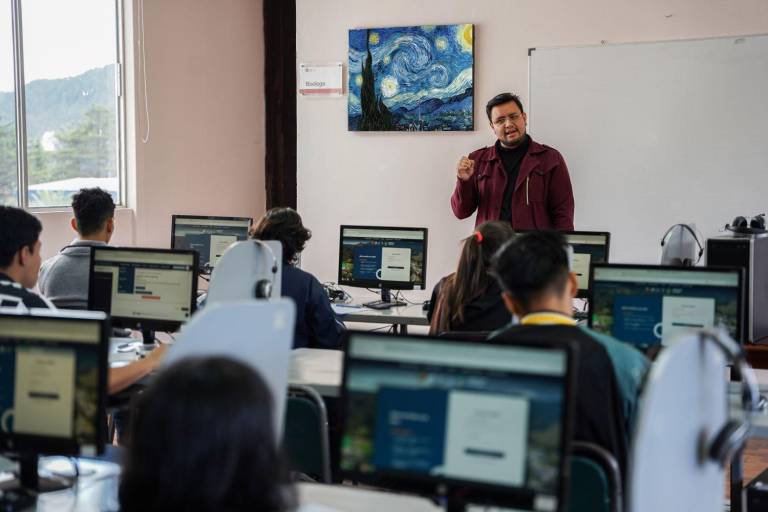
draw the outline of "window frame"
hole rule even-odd
[[[11,5],[11,15],[14,76],[17,180],[17,207],[36,212],[45,212],[68,211],[69,207],[65,205],[38,207],[29,207],[29,170],[27,154],[26,93],[24,70],[22,0],[9,0]],[[115,59],[115,84],[116,104],[115,112],[116,153],[115,161],[117,166],[118,190],[116,206],[124,208],[127,204],[127,152],[125,62],[125,17],[124,0],[113,0],[115,9],[115,32],[116,36]]]

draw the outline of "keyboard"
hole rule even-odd
[[[398,301],[390,302],[380,300],[379,300],[361,304],[365,307],[372,309],[381,310],[388,309],[394,307],[405,306],[407,303]]]

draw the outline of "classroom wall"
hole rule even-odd
[[[139,40],[134,36],[126,67],[134,72],[129,77],[129,134],[134,140],[129,147],[129,209],[118,210],[115,244],[170,247],[170,220],[173,213],[216,215],[261,216],[265,208],[264,167],[264,105],[262,0],[231,0],[212,2],[205,0],[144,1],[147,85],[149,97],[149,141],[145,144],[140,141],[146,130],[143,96],[137,84],[144,87],[138,64]],[[68,227],[69,212],[39,213],[44,225],[43,244],[45,257],[51,256],[75,236]],[[138,34],[138,0],[126,1],[127,32]]]
[[[392,0],[383,3],[372,0],[297,0],[297,62],[343,61],[347,60],[347,30],[354,28],[432,24],[475,23],[475,131],[470,133],[353,133],[346,130],[346,98],[298,98],[298,208],[314,235],[302,257],[302,267],[316,274],[320,280],[336,280],[338,225],[344,223],[429,227],[428,288],[455,267],[459,240],[471,232],[475,219],[456,220],[448,202],[454,186],[456,161],[464,154],[495,141],[484,114],[485,101],[500,91],[517,91],[527,105],[528,63],[527,48],[536,47],[664,40],[747,34],[768,33],[768,3],[763,0],[651,0],[640,2],[625,0],[543,0],[535,2],[518,0],[449,0],[433,1]],[[589,197],[576,197],[576,210],[581,202],[595,200]],[[563,119],[563,123],[579,123],[579,119]],[[701,108],[717,109],[716,103]],[[412,293],[418,299],[427,293]]]

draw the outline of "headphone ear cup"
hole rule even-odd
[[[709,455],[711,459],[720,464],[722,468],[727,468],[730,461],[735,453],[744,446],[749,436],[749,429],[747,424],[736,420],[732,420],[727,422],[723,428],[718,433],[711,445],[709,451]]]
[[[737,216],[733,221],[731,225],[733,228],[738,229],[744,229],[748,227],[748,223],[745,217],[741,216]]]
[[[261,279],[256,283],[255,288],[254,294],[257,299],[267,299],[271,297],[272,289],[272,281],[265,279]]]
[[[765,219],[764,215],[758,215],[751,219],[750,224],[749,223],[750,228],[755,229],[764,230],[765,228]]]

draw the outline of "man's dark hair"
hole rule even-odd
[[[489,100],[486,106],[486,111],[489,121],[492,121],[491,116],[491,112],[493,107],[511,102],[515,102],[519,108],[521,112],[524,112],[523,106],[521,101],[517,95],[507,92],[494,96],[491,100]]]
[[[189,510],[205,512],[224,511],[251,511],[278,512],[292,510],[294,498],[286,466],[278,451],[273,421],[273,402],[269,389],[258,373],[242,363],[225,357],[195,358],[184,359],[163,370],[138,400],[132,416],[119,492],[120,508],[123,512]]]
[[[8,206],[0,206],[0,268],[4,268],[10,266],[16,254],[24,247],[28,247],[32,252],[42,230],[42,224],[37,218],[22,209]]]
[[[300,216],[293,208],[283,207],[277,207],[269,210],[251,231],[251,237],[262,240],[276,240],[281,242],[284,262],[289,263],[295,263],[299,254],[304,248],[305,244],[311,237],[311,231],[304,227]]]
[[[562,234],[555,232],[535,231],[518,235],[500,249],[494,257],[492,265],[492,273],[498,279],[500,286],[525,307],[529,308],[532,302],[546,293],[562,293],[567,282],[569,271],[567,244]]]
[[[73,196],[71,204],[78,228],[79,233],[84,236],[88,236],[98,232],[102,229],[107,220],[114,217],[115,205],[111,196],[109,193],[100,188],[83,188]]]

